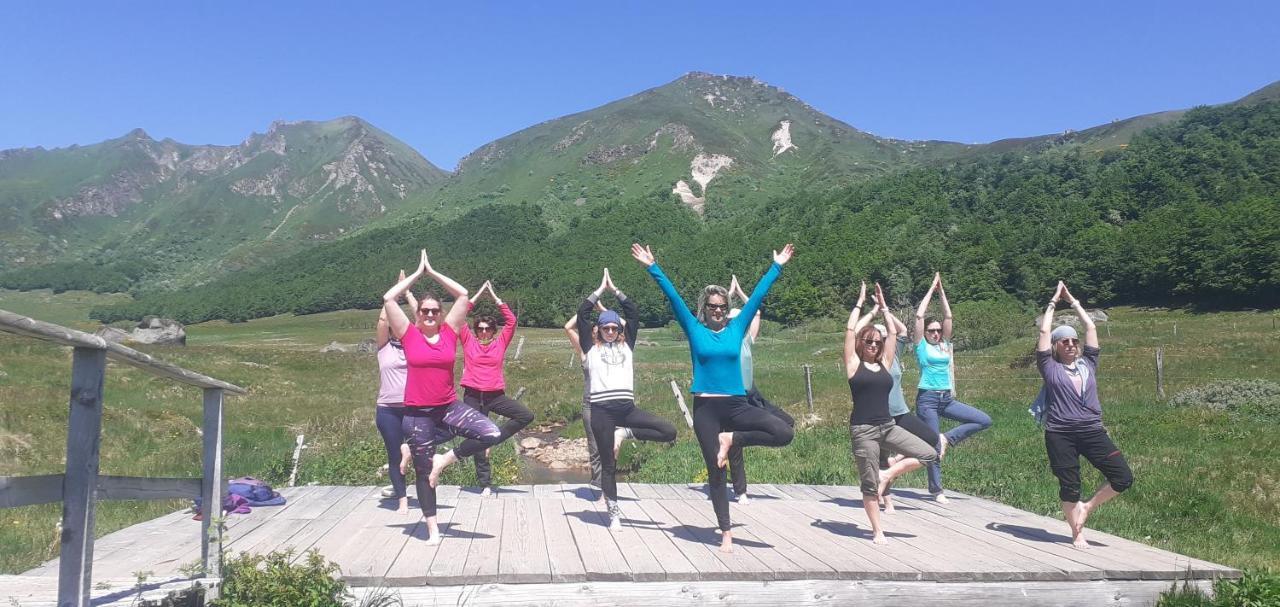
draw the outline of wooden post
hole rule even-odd
[[[1158,396],[1161,400],[1165,398],[1165,392],[1163,382],[1163,347],[1158,347],[1155,354],[1156,374],[1156,387]]]
[[[575,367],[575,364],[578,358],[577,352],[570,352],[569,360],[568,363],[567,368],[571,369]]]
[[[808,364],[804,364],[803,366],[805,378],[806,394],[806,399],[810,415],[814,414],[814,403],[811,377],[812,365]]]
[[[676,381],[671,379],[670,384],[678,404],[686,419],[687,424],[691,428],[693,428],[693,422],[691,414],[687,407],[680,389]]]
[[[73,355],[72,378],[66,453],[66,470],[63,486],[58,592],[58,607],[90,607],[96,497],[98,478],[106,351],[102,349],[75,347]]]
[[[521,336],[517,344],[517,347],[513,359],[518,361],[521,355],[523,345],[525,341],[525,337]]]
[[[1105,324],[1107,337],[1111,337],[1110,325],[1109,322],[1107,323],[1103,323]]]
[[[519,401],[526,392],[526,386],[521,386],[516,393],[513,399]]]
[[[301,452],[304,447],[305,449],[304,438],[304,434],[298,434],[295,440],[295,449],[292,458],[292,466],[291,473],[288,480],[287,486],[291,487],[295,485],[297,473],[299,465]]]
[[[1176,337],[1177,335],[1177,326],[1176,321],[1173,325],[1173,336]]]
[[[223,391],[217,388],[204,388],[203,393],[203,459],[202,494],[201,552],[204,575],[211,577],[220,577],[222,561],[221,536],[223,482],[222,469]]]

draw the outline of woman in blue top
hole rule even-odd
[[[687,336],[690,346],[693,374],[691,391],[694,395],[694,428],[708,473],[708,484],[722,539],[721,552],[732,552],[728,498],[726,494],[725,468],[730,448],[736,446],[785,446],[791,442],[794,432],[783,420],[749,403],[741,369],[741,353],[744,336],[763,299],[795,251],[788,243],[781,252],[773,251],[773,264],[760,280],[738,316],[730,320],[728,291],[722,286],[708,285],[700,296],[697,317],[690,311],[671,282],[657,264],[652,251],[647,247],[633,243],[632,256],[645,266],[669,301],[676,320]]]
[[[941,275],[937,272],[929,290],[918,307],[915,318],[915,333],[919,340],[916,347],[917,361],[921,370],[916,403],[916,415],[935,431],[940,431],[940,418],[944,417],[961,423],[946,433],[940,433],[939,457],[945,456],[947,446],[957,444],[974,434],[991,426],[991,419],[985,412],[954,399],[952,330],[953,326],[952,313],[942,285]],[[948,501],[942,492],[940,464],[936,461],[929,464],[927,470],[929,491],[939,503]],[[934,318],[926,319],[925,315],[935,289],[939,294],[944,314],[942,322]]]

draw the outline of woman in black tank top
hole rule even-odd
[[[864,507],[873,531],[872,540],[879,545],[887,542],[880,524],[878,498],[893,479],[938,458],[934,448],[904,429],[897,427],[889,411],[888,397],[894,383],[885,362],[892,361],[896,354],[897,322],[885,303],[881,287],[877,284],[874,308],[862,319],[860,305],[854,305],[847,323],[844,350],[845,360],[853,406],[850,418],[850,428],[852,447],[858,468]],[[878,468],[881,448],[889,448],[905,456],[882,474]],[[877,312],[883,313],[889,334],[883,337],[870,323]],[[865,297],[865,282],[859,299]]]

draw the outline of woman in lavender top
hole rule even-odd
[[[1064,516],[1070,527],[1074,546],[1082,549],[1090,547],[1084,536],[1084,527],[1090,513],[1131,486],[1133,475],[1121,451],[1115,446],[1102,423],[1102,412],[1097,390],[1097,378],[1100,350],[1096,326],[1078,299],[1071,295],[1064,283],[1060,281],[1040,323],[1036,354],[1037,367],[1044,381],[1045,410],[1044,414],[1045,442],[1050,466],[1060,485],[1059,495]],[[1088,501],[1081,502],[1079,456],[1083,456],[1108,479]],[[1060,300],[1068,302],[1077,313],[1086,334],[1082,345],[1075,329],[1067,324],[1051,330],[1056,304]]]

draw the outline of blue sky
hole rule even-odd
[[[347,114],[360,116],[417,148],[433,163],[451,170],[459,158],[484,143],[538,122],[597,106],[673,80],[689,70],[755,76],[862,130],[886,137],[980,142],[1083,128],[1142,113],[1231,101],[1280,78],[1280,2],[1172,2],[972,3],[923,1],[889,9],[888,3],[810,2],[791,8],[777,2],[598,2],[440,3],[430,2],[196,2],[7,3],[0,39],[0,148],[94,143],[142,126],[155,138],[170,137],[185,143],[234,144],[276,120],[327,119]]]

